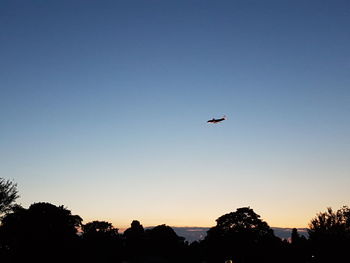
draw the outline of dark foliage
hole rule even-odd
[[[168,226],[163,224],[155,227],[146,231],[147,247],[148,254],[154,257],[160,257],[167,260],[176,262],[180,259],[183,252],[184,246],[184,238],[178,236],[172,228]]]
[[[315,262],[350,262],[350,256],[347,254],[350,247],[350,207],[345,206],[335,212],[329,207],[326,212],[322,212],[316,215],[316,217],[309,223],[309,237],[312,247]]]
[[[27,209],[18,207],[11,213],[7,214],[4,218],[0,229],[1,241],[1,246],[7,256],[15,260],[20,260],[24,257],[27,260],[44,261],[56,254],[56,259],[64,259],[70,255],[74,255],[76,246],[78,241],[77,230],[80,227],[82,219],[78,216],[70,214],[72,213],[62,206],[57,206],[47,203],[35,203]]]
[[[9,180],[2,178],[0,178],[0,217],[5,214],[11,211],[14,206],[15,206],[14,202],[19,196],[18,197],[17,185]]]
[[[209,230],[207,236],[204,241],[206,246],[208,257],[210,261],[215,262],[219,259],[219,261],[232,260],[235,262],[259,262],[267,260],[271,262],[279,262],[279,257],[278,252],[282,244],[281,240],[274,235],[273,231],[266,222],[262,221],[259,216],[249,207],[238,208],[237,211],[226,214],[217,219],[217,225]]]
[[[72,214],[67,208],[46,203],[35,203],[27,209],[20,206],[12,206],[11,211],[4,216],[0,228],[0,254],[1,262],[103,262],[128,263],[161,263],[190,262],[201,263],[205,262],[222,263],[226,262],[241,263],[259,262],[312,263],[335,262],[348,262],[347,250],[350,246],[350,211],[349,207],[344,207],[335,212],[329,208],[325,213],[320,213],[310,222],[309,240],[298,233],[297,229],[293,229],[290,241],[280,239],[275,236],[272,229],[249,207],[240,208],[233,212],[223,215],[216,220],[217,225],[209,229],[205,239],[188,244],[183,238],[178,236],[172,228],[166,225],[161,225],[145,230],[139,221],[134,220],[129,228],[120,235],[110,222],[103,221],[94,221],[83,224],[80,217]]]
[[[125,240],[125,256],[128,260],[133,261],[138,261],[145,256],[146,248],[145,249],[146,244],[145,231],[143,227],[140,223],[139,221],[135,220],[131,222],[131,227],[125,230],[123,235]]]
[[[86,224],[82,226],[82,231],[81,254],[81,259],[85,262],[106,262],[115,261],[119,262],[122,258],[122,241],[121,237],[118,233],[118,229],[114,228],[112,224],[108,222],[104,221],[94,221]]]

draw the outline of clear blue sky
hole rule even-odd
[[[287,1],[192,1],[151,0],[147,1],[30,1],[2,0],[0,4],[0,176],[17,181],[21,198],[17,201],[27,207],[33,202],[46,201],[65,206],[88,221],[97,219],[110,221],[117,227],[125,227],[135,218],[145,225],[167,224],[181,226],[211,226],[219,216],[243,206],[250,206],[272,226],[305,227],[316,213],[331,205],[334,209],[349,203],[350,166],[350,1]],[[218,125],[207,125],[206,119],[228,115],[228,120]]]

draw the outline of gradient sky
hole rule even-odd
[[[139,219],[144,226],[164,224],[176,226],[213,226],[217,217],[248,205],[273,227],[305,227],[316,214],[330,206],[337,209],[350,203],[350,2],[346,0],[207,1],[203,0],[91,1],[1,0],[0,5],[0,176],[15,180],[20,194],[19,203],[26,207],[35,202],[45,201],[66,207],[83,218],[85,223],[92,220],[106,220],[121,228],[128,226],[133,219]],[[228,115],[228,120],[218,125],[207,125],[206,119]]]

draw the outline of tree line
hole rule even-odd
[[[250,207],[243,207],[219,217],[216,221],[216,225],[207,231],[207,236],[202,240],[189,243],[182,237],[178,236],[170,226],[160,225],[146,230],[138,220],[132,221],[131,226],[122,233],[110,223],[105,221],[94,221],[83,224],[83,219],[78,215],[74,215],[65,207],[43,202],[31,204],[28,209],[14,203],[18,196],[16,184],[0,177],[0,262],[105,262],[128,263],[161,263],[165,262],[228,263],[276,262],[297,263],[350,262],[349,252],[350,244],[350,208],[346,206],[334,211],[330,208],[318,214],[309,222],[308,237],[302,236],[294,228],[289,240],[282,239],[276,236],[268,224]]]

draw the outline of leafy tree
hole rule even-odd
[[[292,261],[290,262],[308,262],[312,259],[312,255],[309,250],[309,243],[305,236],[299,234],[297,229],[293,227],[291,235],[291,242],[288,247],[289,251],[288,259]]]
[[[162,224],[150,229],[146,229],[147,249],[147,253],[150,257],[154,259],[158,257],[158,260],[162,261],[171,262],[183,262],[184,260],[183,255],[185,251],[184,250],[185,243],[184,242],[184,238],[178,236],[174,230],[169,226]]]
[[[71,211],[61,206],[56,206],[49,203],[34,203],[27,209],[18,206],[12,213],[8,213],[3,219],[0,231],[2,238],[1,242],[3,246],[7,248],[10,254],[26,256],[28,258],[39,260],[43,260],[46,256],[49,262],[49,256],[55,254],[63,256],[71,253],[78,238],[77,234],[77,230],[81,225],[82,220],[79,216],[71,214]]]
[[[299,234],[297,229],[295,228],[292,229],[291,238],[291,242],[292,244],[296,244],[299,243],[299,242],[301,238],[301,236]]]
[[[131,227],[127,229],[124,231],[124,235],[126,238],[127,239],[137,239],[141,238],[144,234],[144,229],[143,227],[138,220],[133,220],[131,224]]]
[[[113,227],[114,226],[110,223],[105,221],[92,221],[82,226],[82,228],[84,236],[88,236],[91,235],[95,236],[97,235],[110,236],[112,237],[117,235],[118,233],[118,229]]]
[[[217,224],[215,228],[223,233],[240,232],[244,232],[255,233],[259,236],[272,235],[272,230],[267,223],[261,220],[259,215],[258,215],[249,207],[242,207],[244,208],[239,208],[234,212],[229,213],[224,215],[220,217],[216,220]]]
[[[344,206],[335,212],[329,207],[326,212],[321,212],[316,215],[316,217],[312,219],[309,225],[309,235],[313,236],[322,233],[337,235],[342,234],[346,235],[350,230],[350,207]]]
[[[19,197],[18,195],[17,188],[17,184],[16,184],[9,180],[8,179],[0,178],[0,216],[4,215],[6,213],[10,212],[14,206],[14,204],[15,200]]]
[[[125,239],[125,246],[126,258],[137,261],[140,258],[144,256],[146,250],[145,247],[146,243],[145,236],[145,231],[143,227],[138,220],[133,220],[131,224],[131,227],[125,230],[123,234],[123,235]]]
[[[147,230],[147,235],[150,239],[165,242],[173,243],[175,244],[183,241],[184,239],[178,236],[174,230],[171,227],[164,224],[163,224]]]
[[[217,225],[208,230],[207,235],[204,241],[208,249],[209,259],[213,261],[221,261],[233,259],[234,262],[252,262],[264,259],[271,256],[271,250],[281,243],[279,239],[274,235],[273,231],[266,222],[260,219],[260,216],[255,213],[250,207],[245,207],[236,209],[236,212],[231,212],[220,217],[216,220]]]
[[[82,226],[82,230],[83,232],[82,236],[83,240],[83,249],[84,247],[83,256],[84,262],[108,262],[121,260],[121,245],[122,245],[120,236],[118,234],[118,229],[113,227],[111,223],[104,221],[92,221]]]
[[[313,247],[313,251],[318,262],[339,262],[347,257],[346,251],[350,246],[350,207],[344,206],[337,211],[333,211],[332,208],[327,208],[326,212],[321,212],[317,214],[315,218],[312,219],[309,225],[309,238]]]
[[[163,252],[170,249],[176,249],[180,246],[184,244],[184,239],[183,237],[179,237],[176,233],[171,227],[164,224],[155,227],[146,231],[146,234],[149,241],[153,244],[155,249],[161,252]]]

